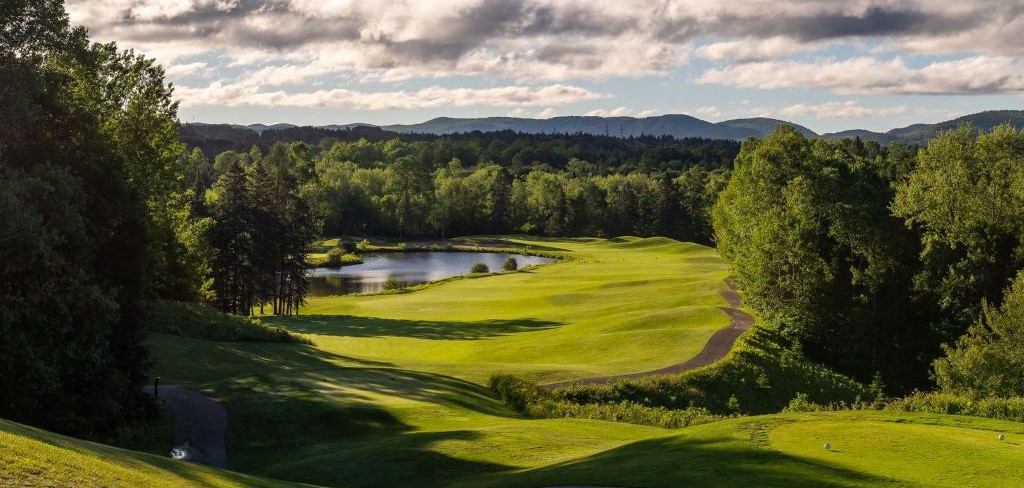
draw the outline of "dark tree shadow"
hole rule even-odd
[[[539,487],[554,486],[693,487],[709,486],[746,488],[753,487],[797,487],[832,488],[894,484],[895,480],[854,471],[833,463],[793,456],[751,444],[740,449],[728,436],[717,439],[679,436],[654,439],[632,443],[582,459],[537,469],[493,474],[458,486],[490,487],[501,486]]]
[[[529,318],[509,320],[489,320],[468,322],[452,321],[405,320],[374,317],[364,317],[341,315],[311,315],[285,318],[279,317],[265,319],[268,323],[284,327],[294,332],[308,334],[351,337],[405,337],[436,340],[477,340],[526,332],[545,330],[563,325],[562,323]]]

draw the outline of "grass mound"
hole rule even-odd
[[[269,488],[299,486],[291,483],[266,479],[169,459],[70,438],[0,419],[0,482],[0,486],[70,486],[79,487],[144,486],[154,488],[192,486],[227,487],[264,487]]]
[[[169,301],[157,301],[151,305],[144,319],[149,330],[187,337],[219,341],[288,342],[299,342],[308,343],[308,340],[294,334],[283,328],[267,325],[258,320],[226,314],[200,304]]]

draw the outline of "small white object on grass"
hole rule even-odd
[[[825,449],[828,450],[831,448],[831,444],[829,443],[825,443],[824,446]]]
[[[1004,441],[1005,440],[1005,436],[1004,434],[1000,434],[999,433],[998,438],[1000,441]]]

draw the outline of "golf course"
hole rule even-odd
[[[9,423],[1,423],[6,448],[0,460],[25,480],[33,474],[51,480],[55,469],[71,484],[79,472],[118,466],[116,483],[172,486],[182,480],[202,486],[289,485],[274,480],[338,487],[421,486],[425,487],[622,486],[1005,486],[1024,483],[1024,426],[1012,422],[942,415],[871,411],[796,413],[732,418],[676,430],[618,422],[565,418],[529,419],[510,408],[484,385],[493,373],[512,373],[542,384],[648,371],[680,363],[697,354],[714,333],[730,324],[722,294],[727,268],[713,249],[665,238],[628,239],[503,239],[504,244],[565,254],[561,261],[517,272],[450,280],[407,292],[312,298],[301,316],[264,320],[308,339],[311,344],[214,341],[156,333],[150,339],[157,374],[165,381],[198,391],[223,404],[228,412],[228,472],[65,439]]]

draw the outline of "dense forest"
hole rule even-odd
[[[941,387],[974,389],[989,394],[1020,395],[1020,387],[1001,389],[989,383],[1018,384],[1007,376],[1020,377],[1020,347],[1024,321],[1020,306],[1021,283],[1008,288],[1024,264],[1024,219],[1024,133],[1006,125],[982,134],[967,125],[938,136],[919,152],[893,145],[886,151],[854,141],[808,140],[795,131],[781,128],[764,140],[747,140],[737,158],[732,178],[712,210],[717,247],[733,268],[736,280],[752,307],[768,322],[799,343],[807,356],[868,382],[878,372],[895,392],[931,386],[931,373]],[[949,354],[932,369],[932,362],[945,352]]]
[[[431,141],[407,142],[395,139],[373,143],[363,139],[353,142],[332,142],[325,151],[301,142],[274,144],[265,156],[256,145],[245,152],[228,151],[217,155],[212,162],[197,148],[188,155],[186,163],[193,193],[200,202],[232,168],[239,167],[245,171],[269,165],[275,174],[288,174],[290,183],[329,235],[374,235],[401,238],[441,238],[477,234],[518,233],[550,235],[666,235],[710,244],[711,230],[707,211],[728,178],[728,167],[716,156],[685,165],[685,170],[611,172],[590,161],[571,158],[559,170],[543,163],[505,166],[491,161],[465,166],[458,155],[476,159],[472,144],[455,145],[446,137]],[[523,150],[516,149],[514,161]]]

